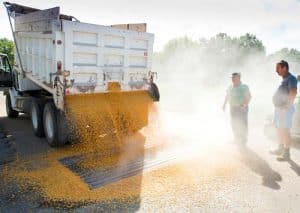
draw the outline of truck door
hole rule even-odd
[[[0,91],[6,90],[7,89],[11,87],[12,87],[13,83],[12,78],[12,70],[7,56],[5,55],[0,54]]]

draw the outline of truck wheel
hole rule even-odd
[[[41,101],[37,100],[33,100],[31,104],[31,119],[32,125],[34,132],[35,135],[39,137],[43,137],[44,135],[43,118],[43,104]]]
[[[49,102],[45,105],[44,109],[43,118],[44,130],[46,138],[50,146],[55,146],[55,147],[64,145],[68,140],[68,128],[66,128],[67,123],[63,112],[57,110],[56,107],[53,102]]]
[[[57,110],[57,120],[59,129],[58,132],[58,140],[59,140],[61,144],[65,144],[71,140],[71,136],[70,129],[68,121],[66,117],[66,115],[63,111]]]
[[[14,110],[15,109],[12,109],[11,103],[11,99],[9,94],[7,94],[6,97],[6,112],[8,117],[13,118],[17,118],[19,114],[19,112]]]

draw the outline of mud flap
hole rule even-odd
[[[151,83],[150,86],[149,90],[149,94],[152,98],[154,102],[158,102],[160,99],[160,95],[159,90],[156,84],[155,83]]]

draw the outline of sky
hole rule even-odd
[[[220,32],[224,32],[231,36],[239,36],[248,32],[257,35],[258,38],[262,40],[266,47],[267,53],[271,53],[285,47],[300,49],[300,0],[253,0],[249,1],[237,0],[162,0],[108,0],[104,1],[92,0],[63,0],[65,1],[53,0],[44,1],[38,0],[20,0],[12,2],[42,9],[60,6],[62,13],[74,16],[82,22],[104,25],[118,24],[123,23],[147,23],[148,27],[147,31],[155,34],[155,43],[154,50],[158,51],[162,49],[165,43],[171,39],[183,36],[189,36],[195,39],[202,37],[208,38],[215,35]],[[0,37],[5,37],[12,38],[6,13],[1,0],[0,11]]]

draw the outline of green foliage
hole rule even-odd
[[[184,37],[183,37],[175,39],[170,40],[165,46],[165,50],[175,51],[176,49],[181,48],[192,48],[196,43],[197,45],[197,43],[186,36]]]
[[[217,57],[232,61],[237,61],[242,62],[243,59],[255,54],[255,55],[259,54],[263,56],[265,55],[265,48],[262,42],[254,35],[248,33],[242,36],[238,37],[231,37],[225,33],[220,33],[215,36],[209,39],[201,38],[197,41],[193,41],[193,40],[187,37],[183,37],[171,40],[167,43],[160,54],[165,60],[169,56],[179,51],[185,51],[188,49],[198,49],[198,52],[205,52],[206,54],[216,58]]]
[[[232,71],[238,71],[248,63],[259,64],[259,60],[264,60],[266,56],[265,52],[265,48],[262,42],[254,35],[248,33],[239,37],[232,37],[224,33],[218,33],[217,35],[208,39],[204,38],[200,38],[199,40],[193,40],[187,37],[183,37],[171,40],[165,46],[162,51],[155,55],[155,65],[159,64],[161,65],[156,67],[164,67],[164,72],[168,72],[169,70],[180,69],[179,67],[185,67],[191,73],[197,73],[200,68],[203,73],[203,68],[209,72],[204,80],[205,81],[210,76],[217,75],[221,78],[228,75]]]
[[[282,49],[278,51],[273,54],[270,55],[269,58],[274,61],[285,60],[289,62],[300,63],[300,51],[296,50],[298,49],[290,48],[292,49],[286,48],[282,48]]]
[[[14,45],[13,41],[9,40],[6,38],[1,38],[0,41],[0,53],[7,54],[8,57],[11,65],[13,65],[14,61]]]
[[[200,45],[198,42],[194,41],[188,37],[184,36],[186,37],[182,37],[170,40],[164,47],[162,51],[158,53],[154,54],[157,56],[156,59],[157,60],[164,61],[168,60],[169,57],[171,57],[180,52],[181,53],[187,50],[189,51],[196,48]]]
[[[274,54],[267,56],[264,44],[255,35],[248,33],[244,35],[236,37],[232,37],[225,33],[220,33],[210,38],[201,38],[197,40],[193,40],[187,36],[171,40],[164,46],[163,50],[154,55],[155,60],[153,60],[153,70],[157,70],[160,74],[160,76],[166,80],[173,78],[179,79],[188,78],[188,76],[193,76],[193,78],[197,83],[214,86],[219,84],[233,72],[241,72],[246,75],[250,73],[261,73],[268,72],[274,68],[274,64],[283,58],[292,64],[294,70],[300,63],[300,50],[284,48]]]
[[[265,53],[265,48],[262,42],[263,41],[258,40],[256,36],[248,33],[242,36],[238,39],[239,46],[246,54],[251,52],[258,53]]]

